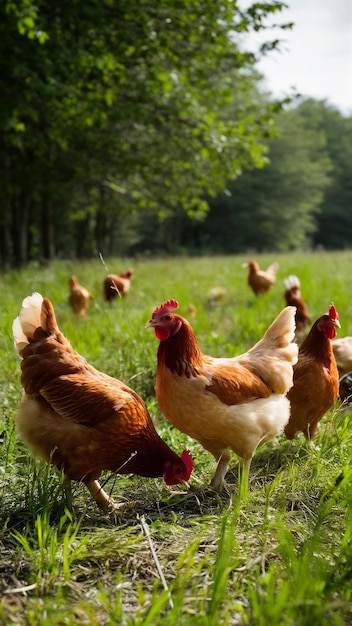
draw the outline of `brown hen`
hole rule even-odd
[[[341,328],[335,306],[331,304],[328,312],[316,320],[307,336],[299,347],[298,361],[294,368],[293,385],[287,395],[291,405],[291,412],[289,421],[285,428],[287,438],[292,439],[301,431],[309,441],[313,438],[321,420],[329,409],[333,406],[338,396],[339,384],[338,370],[332,348],[332,340],[336,335],[336,328]]]
[[[90,291],[81,285],[79,283],[75,276],[71,276],[69,280],[69,293],[68,302],[72,309],[78,316],[82,317],[86,315],[88,309],[91,296]]]
[[[162,477],[169,486],[189,480],[193,464],[190,454],[186,449],[181,458],[173,452],[157,433],[145,404],[139,395],[122,382],[97,370],[75,351],[58,328],[53,307],[50,301],[36,293],[24,299],[20,313],[12,325],[17,353],[21,356],[22,383],[24,393],[15,417],[17,429],[23,440],[40,456],[63,471],[67,479],[83,482],[99,506],[103,508],[116,506],[114,502],[101,487],[98,481],[104,469],[119,474],[136,474],[147,477]]]
[[[242,267],[249,267],[249,272],[247,281],[249,286],[257,297],[265,293],[275,284],[277,272],[279,268],[279,264],[275,262],[270,265],[266,270],[261,270],[258,263],[252,260],[243,263]]]
[[[129,292],[131,285],[131,280],[134,272],[130,269],[123,271],[120,275],[109,274],[105,277],[103,285],[104,296],[107,302],[112,302],[117,296],[123,297]]]

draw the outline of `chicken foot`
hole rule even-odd
[[[212,488],[216,489],[220,489],[226,485],[225,480],[225,476],[228,470],[229,463],[231,459],[231,455],[229,451],[221,445],[221,449],[216,443],[202,440],[200,442],[203,447],[211,452],[217,461],[217,467],[214,475],[212,479],[210,484]]]
[[[228,470],[229,463],[231,458],[229,451],[225,450],[219,458],[216,470],[214,475],[211,481],[211,485],[214,489],[218,489],[225,485],[225,476]]]
[[[209,442],[207,444],[203,441],[199,442],[214,455],[218,462],[216,470],[211,482],[211,487],[215,489],[220,489],[226,486],[225,476],[228,470],[229,463],[231,459],[231,455],[228,449],[222,449],[221,452],[217,449]],[[248,481],[249,471],[252,459],[252,457],[240,459],[238,470],[238,477],[241,490],[246,490],[246,485],[248,485]]]
[[[89,482],[85,483],[86,486],[99,508],[106,510],[107,509],[116,509],[120,507],[105,491],[97,480],[94,480]]]

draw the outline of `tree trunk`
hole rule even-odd
[[[75,253],[77,258],[89,257],[91,252],[90,247],[90,217],[88,214],[85,218],[75,222]]]
[[[7,228],[5,224],[0,224],[0,267],[6,268],[11,261],[11,256],[9,242],[9,233]]]
[[[28,262],[29,255],[28,254],[28,241],[27,237],[28,233],[28,212],[27,199],[23,197],[24,198],[13,198],[11,212],[11,229],[12,251],[15,264],[20,266]]]
[[[55,255],[55,244],[54,229],[51,216],[50,206],[50,202],[47,194],[43,193],[42,197],[41,206],[41,255],[43,260],[45,261],[53,259]]]
[[[105,209],[105,196],[104,189],[101,185],[99,188],[99,202],[98,207],[96,212],[95,231],[95,238],[96,246],[98,251],[105,255],[109,252],[105,249],[106,247],[107,227]]]

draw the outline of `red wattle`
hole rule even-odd
[[[336,336],[336,331],[335,327],[331,326],[330,327],[328,326],[325,330],[325,336],[329,339],[334,339]]]
[[[155,330],[155,334],[157,338],[159,341],[163,341],[167,340],[170,334],[168,330],[164,329],[165,328],[156,327]]]

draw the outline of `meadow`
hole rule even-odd
[[[130,293],[110,306],[102,298],[102,283],[106,270],[99,259],[87,262],[57,261],[44,267],[34,265],[0,275],[0,404],[1,408],[0,473],[0,625],[36,626],[71,625],[171,625],[308,626],[352,625],[352,554],[352,411],[342,410],[338,403],[325,415],[312,447],[300,436],[290,442],[283,436],[258,449],[252,462],[248,492],[239,494],[237,479],[237,460],[235,454],[227,479],[231,492],[218,494],[208,487],[215,465],[214,458],[197,443],[172,427],[159,411],[154,394],[157,342],[153,332],[144,328],[155,306],[172,297],[179,301],[181,314],[190,319],[203,353],[220,356],[241,354],[257,342],[284,305],[283,280],[289,273],[297,274],[313,320],[326,312],[332,300],[340,315],[340,336],[352,334],[352,252],[255,255],[262,267],[277,259],[280,265],[277,283],[268,293],[257,299],[247,285],[247,270],[241,267],[246,256],[149,259],[104,259],[110,271],[117,273],[129,266],[135,270]],[[196,461],[189,490],[180,485],[169,489],[161,479],[106,475],[105,489],[126,506],[116,516],[100,511],[82,484],[73,483],[69,492],[60,473],[34,457],[16,434],[13,417],[21,396],[20,365],[13,346],[12,322],[19,312],[23,298],[37,290],[53,302],[59,326],[76,350],[97,368],[126,382],[145,399],[159,434],[179,453],[187,445]],[[68,279],[72,273],[94,294],[87,318],[78,320],[67,305]],[[208,302],[208,289],[219,285],[228,290],[223,300]],[[191,304],[197,309],[193,317],[188,311]]]

